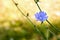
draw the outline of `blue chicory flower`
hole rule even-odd
[[[35,14],[35,16],[37,20],[42,22],[46,20],[47,20],[48,16],[47,16],[46,12],[42,11],[38,12]]]

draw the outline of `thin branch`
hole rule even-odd
[[[34,1],[36,4],[39,10],[42,11],[38,4],[38,2],[37,2],[34,0]]]
[[[53,28],[59,32],[60,32],[60,30],[53,25],[47,20],[46,20]],[[42,11],[38,4],[38,2],[34,2],[36,3],[39,10]]]
[[[60,30],[49,22],[50,21],[46,20],[53,28],[59,32],[60,32]]]

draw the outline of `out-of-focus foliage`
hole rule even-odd
[[[60,32],[59,32],[53,29],[53,27],[50,26],[50,25],[45,22],[43,24],[40,24],[41,23],[35,20],[34,18],[34,16],[33,16],[35,12],[38,11],[38,9],[33,0],[14,0],[20,4],[18,5],[19,7],[24,12],[25,15],[27,15],[28,18],[30,18],[34,24],[36,24],[37,27],[36,28],[38,28],[38,29],[42,34],[38,33],[37,30],[35,30],[34,26],[18,10],[11,0],[0,0],[0,40],[43,40],[43,38],[47,39],[47,40],[49,39],[49,40],[60,40]],[[39,3],[40,5],[43,10],[46,10],[47,12],[49,17],[48,18],[49,18],[49,20],[53,25],[55,25],[56,27],[60,29],[60,19],[59,19],[60,18],[60,0],[57,0],[55,1],[55,0],[49,0],[49,2],[47,0],[41,0],[41,1],[39,0],[41,2]],[[26,13],[29,12],[29,14]],[[28,5],[28,4],[30,4]],[[25,11],[25,10],[27,10]],[[47,28],[47,27],[49,27]],[[48,28],[50,28],[48,29]],[[49,29],[51,29],[49,30]],[[51,31],[53,31],[51,32]],[[49,38],[47,39],[47,38]],[[50,32],[49,31],[50,31]],[[43,36],[42,36],[43,35]]]
[[[14,21],[14,24],[11,21],[8,21],[10,24],[9,28],[6,29],[5,27],[2,26],[2,27],[0,27],[0,40],[40,40],[41,39],[41,37],[36,30],[34,30],[33,25],[28,22],[28,21],[25,21],[25,23],[21,21],[20,20]],[[37,27],[44,35],[47,38],[48,37],[50,39],[56,40],[56,37],[60,38],[59,34],[60,35],[60,33],[57,33],[57,31],[53,31],[54,33],[56,33],[56,36],[54,36],[52,33],[49,32],[47,33],[48,30],[46,28],[48,26],[49,27],[50,27],[48,24],[47,26],[45,24],[43,24],[39,26],[38,24]],[[3,24],[4,22],[0,24]],[[40,26],[42,26],[40,27]],[[52,29],[50,28],[52,30]],[[47,35],[48,34],[48,35]]]

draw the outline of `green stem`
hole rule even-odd
[[[40,11],[42,11],[38,4],[39,3],[36,3]]]
[[[46,27],[47,31],[51,33],[52,35],[56,37],[57,40],[57,37],[55,33],[51,31],[48,27]],[[46,39],[49,40],[49,39],[50,38]]]
[[[53,28],[59,32],[60,32],[60,30],[53,25],[47,20],[46,20]],[[42,11],[37,2],[34,3],[36,3],[39,10]]]
[[[48,37],[49,33],[48,35],[49,32],[47,28],[47,36],[46,34],[47,38],[45,39],[49,40],[49,35]]]
[[[42,11],[37,2],[34,3],[36,3],[39,10]]]
[[[35,28],[35,29],[41,36],[43,40],[46,40],[46,38],[43,32],[39,29]]]
[[[56,34],[52,32],[52,31],[48,29],[48,31],[56,37],[56,40],[57,38]]]
[[[46,20],[56,31],[60,32],[60,30],[53,25],[47,20]]]
[[[17,9],[21,12],[22,15],[26,17],[29,21],[29,23],[30,21],[32,25],[33,24],[35,26],[30,19],[26,16],[24,14],[19,8],[17,5],[16,5]],[[16,4],[15,2],[13,1],[14,4]]]

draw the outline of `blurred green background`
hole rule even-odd
[[[32,23],[28,21],[27,18],[22,15],[20,11],[19,13],[19,11],[16,7],[12,1],[12,0],[0,0],[0,40],[43,40],[44,36],[46,38],[46,40],[60,40],[60,32],[58,32],[58,31],[53,29],[53,27],[52,27],[45,21],[42,25],[40,21],[36,21],[35,17],[34,16],[35,13],[39,11],[35,3],[34,4],[34,0],[13,0],[18,3],[19,5],[18,4],[19,7],[25,15],[26,16],[28,12],[29,14],[28,18],[38,27],[36,27],[42,34],[41,34],[38,32],[37,31],[34,27],[34,25],[30,24]],[[41,2],[37,4],[39,4],[40,7],[41,5],[42,10],[46,11],[48,15],[48,20],[55,26],[59,29],[60,29],[60,0],[49,0],[49,2],[46,0],[38,0]],[[44,35],[42,36],[40,35]]]

